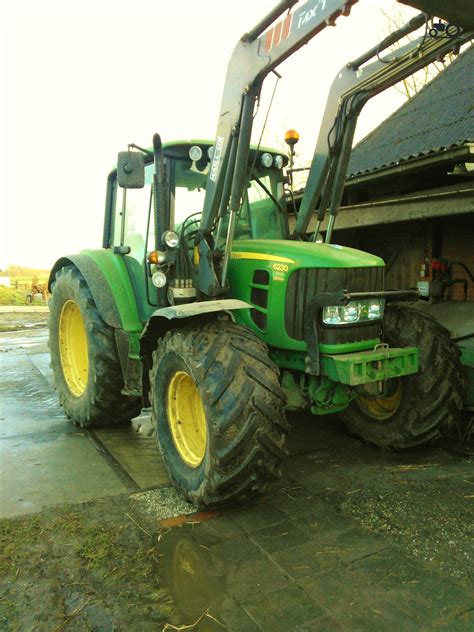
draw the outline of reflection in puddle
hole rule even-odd
[[[226,571],[222,563],[208,546],[198,543],[191,525],[171,529],[164,537],[160,545],[159,574],[169,593],[184,625],[192,627],[182,628],[168,624],[167,631],[184,629],[210,632],[236,629],[232,624],[238,605],[226,594]]]

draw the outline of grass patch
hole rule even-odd
[[[159,561],[156,552],[161,536],[158,527],[148,523],[145,532],[140,526],[144,518],[136,515],[136,508],[130,506],[128,497],[120,497],[64,508],[47,510],[39,514],[11,520],[0,520],[0,627],[1,631],[30,629],[47,630],[61,629],[88,630],[95,629],[156,630],[177,616],[169,595],[159,579]],[[136,519],[137,525],[127,517],[127,512]]]
[[[9,288],[0,286],[0,305],[6,305],[10,306],[21,305],[26,305],[27,303],[26,299],[27,291],[25,290],[17,290],[13,288]]]

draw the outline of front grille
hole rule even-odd
[[[351,292],[380,291],[384,289],[384,267],[369,267],[365,268],[334,268],[300,269],[293,272],[288,282],[285,305],[285,323],[287,334],[297,340],[304,340],[304,322],[307,305],[315,295],[323,293],[336,292],[345,289]],[[380,323],[369,323],[352,326],[332,327],[322,327],[318,322],[318,338],[321,343],[331,344],[356,341],[375,338],[379,335]]]

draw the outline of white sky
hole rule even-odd
[[[50,268],[58,257],[101,245],[106,178],[119,152],[131,142],[148,147],[156,130],[166,140],[214,138],[227,62],[238,39],[274,6],[277,0],[156,0],[148,2],[29,2],[18,0],[1,7],[0,119],[1,123],[0,268],[10,264]],[[360,0],[349,18],[341,18],[335,28],[328,28],[277,69],[282,76],[267,127],[266,138],[279,145],[286,129],[295,127],[302,138],[297,147],[301,166],[308,163],[315,143],[319,124],[331,80],[342,65],[379,41],[386,33],[386,21],[379,8],[401,7],[390,0]],[[403,102],[393,89],[370,103],[362,114],[356,138],[363,136]],[[263,92],[264,98],[274,87],[270,76]],[[265,98],[259,112],[260,121],[265,117]],[[416,12],[403,8],[406,19]]]

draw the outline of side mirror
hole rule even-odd
[[[145,167],[144,156],[141,152],[135,151],[125,151],[120,153],[119,151],[117,163],[117,178],[119,186],[126,189],[134,189],[143,188],[145,183]]]

